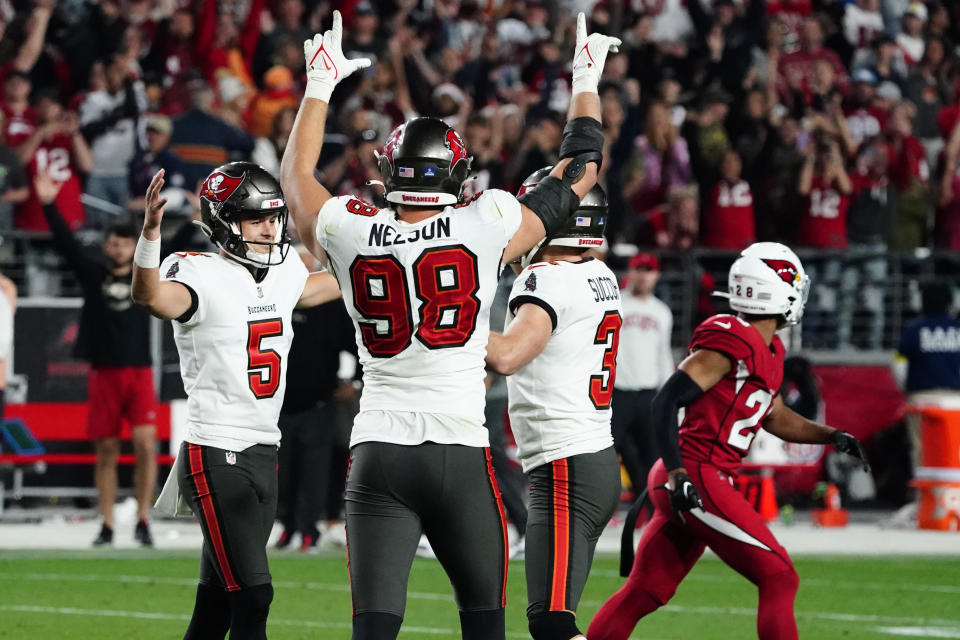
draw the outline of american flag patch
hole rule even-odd
[[[576,219],[575,226],[581,227],[584,226],[590,226],[591,222],[591,217],[579,217],[579,215]]]
[[[415,176],[415,172],[413,168],[409,167],[399,167],[398,173],[400,178],[412,178]]]

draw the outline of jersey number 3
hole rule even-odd
[[[462,245],[426,249],[413,264],[413,283],[416,296],[422,303],[419,310],[419,325],[414,335],[428,348],[435,349],[464,346],[474,332],[480,307],[477,257]],[[410,345],[414,332],[408,280],[403,266],[393,255],[379,256],[359,256],[349,268],[355,309],[365,317],[359,324],[364,345],[373,357],[393,357]]]
[[[247,347],[248,361],[247,368],[249,388],[257,399],[265,399],[274,397],[280,382],[281,357],[275,350],[261,348],[261,342],[263,338],[281,335],[283,332],[282,319],[278,318],[253,321],[248,322],[248,342]]]
[[[610,408],[614,385],[616,370],[616,360],[622,319],[618,311],[607,311],[597,328],[594,344],[606,346],[603,356],[601,373],[590,377],[589,388],[589,396],[596,409],[601,410]]]

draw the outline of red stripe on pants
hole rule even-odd
[[[504,558],[503,581],[501,593],[501,606],[505,608],[506,602],[506,593],[507,575],[509,563],[509,547],[505,513],[500,490],[495,475],[493,467],[492,459],[489,448],[484,449],[488,479],[493,492],[498,510],[503,540]]]
[[[236,582],[229,564],[218,522],[215,513],[212,497],[203,467],[201,446],[188,443],[190,472],[196,484],[199,502],[202,515],[206,524],[210,539],[228,591],[236,591],[241,589],[240,585]]]
[[[566,458],[551,462],[553,474],[553,554],[554,558],[551,595],[549,610],[554,611],[566,610],[566,590],[568,573],[569,545],[569,483],[568,466]]]

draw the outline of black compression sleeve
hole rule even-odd
[[[579,207],[580,198],[569,186],[556,177],[548,176],[542,180],[538,185],[519,196],[518,200],[530,209],[541,219],[548,237],[562,229],[570,217]]]
[[[699,398],[704,392],[690,377],[686,372],[678,369],[667,381],[653,399],[651,407],[651,419],[655,429],[657,444],[661,456],[668,471],[683,466],[678,441],[678,430],[677,415],[679,408],[687,406]]]

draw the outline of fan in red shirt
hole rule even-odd
[[[854,186],[845,168],[838,142],[815,136],[816,140],[807,146],[804,165],[799,180],[798,193],[805,198],[805,205],[796,237],[796,244],[807,247],[830,248],[845,248],[847,244],[847,212]]]
[[[707,215],[704,222],[705,230],[704,245],[713,248],[740,250],[753,243],[756,238],[753,195],[749,183],[741,178],[742,162],[738,153],[731,149],[724,154],[720,170],[721,178],[711,191]]]
[[[77,171],[88,172],[92,166],[93,162],[90,150],[78,129],[79,122],[76,114],[64,111],[55,91],[45,90],[37,97],[36,107],[37,121],[35,126],[25,127],[17,134],[8,136],[8,144],[15,148],[26,166],[31,185],[37,173],[47,173],[54,181],[62,184],[55,201],[64,218],[74,231],[84,226],[86,218],[81,199],[82,186]],[[40,201],[31,187],[31,196],[15,210],[15,227],[22,230],[35,231],[49,231]]]
[[[2,107],[5,123],[4,133],[9,145],[13,147],[18,139],[22,139],[23,135],[32,132],[36,119],[35,111],[29,103],[29,96],[32,87],[32,83],[28,74],[18,70],[9,70],[6,74],[3,81],[3,100]]]
[[[639,620],[668,602],[708,545],[725,562],[759,587],[757,632],[760,640],[796,640],[798,635],[793,609],[799,578],[785,549],[777,542],[764,521],[733,484],[759,426],[789,442],[832,444],[837,450],[864,459],[863,451],[853,435],[811,421],[790,410],[777,394],[783,377],[784,348],[775,331],[800,320],[810,283],[797,256],[785,245],[759,242],[745,249],[730,269],[727,296],[737,315],[718,315],[707,320],[696,329],[687,357],[654,398],[650,418],[658,429],[657,440],[662,457],[651,470],[648,481],[655,513],[644,529],[628,580],[600,609],[588,629],[589,640],[626,640]],[[685,408],[678,443],[677,415],[681,406]]]
[[[778,20],[786,29],[787,50],[795,49],[800,39],[803,24],[803,20],[813,12],[812,0],[767,0],[766,7],[767,15]]]
[[[789,102],[791,89],[802,89],[809,86],[812,77],[814,61],[827,60],[835,71],[837,88],[845,94],[848,87],[848,79],[845,68],[838,55],[833,51],[823,46],[823,31],[817,17],[809,17],[804,20],[801,36],[801,46],[799,50],[779,57],[777,69],[777,88],[782,99]]]

